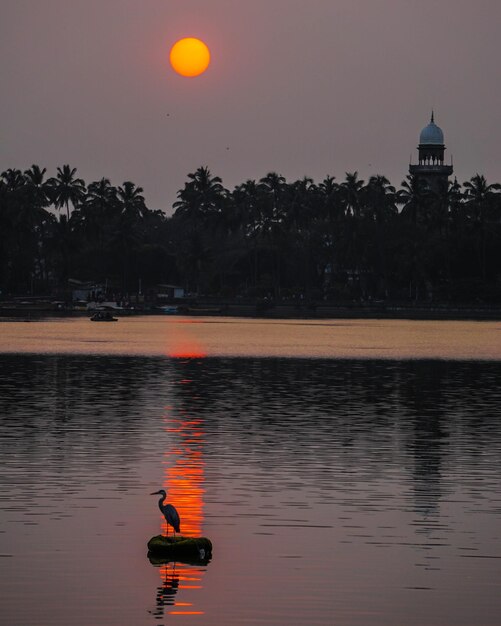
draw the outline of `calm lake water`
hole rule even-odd
[[[285,321],[131,318],[112,324],[92,324],[87,319],[0,324],[0,543],[1,625],[22,626],[236,625],[451,626],[499,626],[501,610],[501,325],[496,323],[372,321]],[[147,539],[165,530],[152,492],[164,487],[181,514],[183,534],[211,538],[214,556],[209,564],[151,563],[147,557]]]

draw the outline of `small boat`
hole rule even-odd
[[[110,312],[106,311],[98,311],[91,316],[90,321],[99,322],[114,322],[118,321],[118,318],[113,317]]]

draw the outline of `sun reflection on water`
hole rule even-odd
[[[204,465],[202,449],[203,433],[201,421],[184,417],[179,418],[166,416],[166,431],[177,438],[177,444],[168,453],[166,461],[165,478],[165,488],[169,496],[169,501],[175,504],[181,519],[181,532],[183,536],[197,537],[201,536],[203,519],[203,499]],[[164,521],[162,531],[166,533],[167,529]]]
[[[204,500],[204,464],[202,447],[204,438],[204,434],[202,421],[183,414],[179,414],[171,407],[166,407],[165,428],[173,442],[172,447],[166,452],[165,461],[164,487],[168,495],[168,501],[174,504],[179,513],[181,521],[181,535],[188,537],[198,537],[202,535]],[[157,591],[157,618],[161,618],[167,607],[172,608],[168,612],[172,615],[204,615],[203,611],[193,610],[193,602],[176,602],[176,596],[179,590],[193,591],[202,588],[203,567],[192,563],[178,562],[160,563],[159,568],[162,584]],[[162,534],[167,534],[167,523],[162,521]],[[182,384],[188,384],[192,381],[183,379]]]
[[[195,334],[189,325],[197,322],[194,320],[168,320],[167,323],[168,332],[166,336],[167,340],[166,354],[172,358],[181,359],[198,359],[207,357],[207,351],[204,347],[200,339]]]

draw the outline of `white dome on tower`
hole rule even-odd
[[[435,124],[434,119],[434,115],[432,111],[431,121],[421,132],[419,141],[421,145],[444,145],[444,135],[442,130]]]
[[[444,141],[444,135],[441,129],[435,124],[433,110],[432,113],[430,123],[420,132],[420,142],[418,147],[419,157],[419,161],[417,165],[409,164],[409,173],[414,177],[423,181],[427,188],[437,193],[441,192],[445,188],[449,177],[453,172],[452,161],[449,166],[444,163],[445,148]]]

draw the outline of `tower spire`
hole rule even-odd
[[[447,182],[449,176],[453,175],[453,167],[452,156],[450,165],[444,165],[444,155],[445,149],[443,132],[435,123],[434,108],[432,108],[430,123],[420,132],[418,149],[419,153],[419,161],[417,165],[410,164],[409,169],[409,173],[423,180],[428,188],[433,191],[439,191],[443,183]]]

